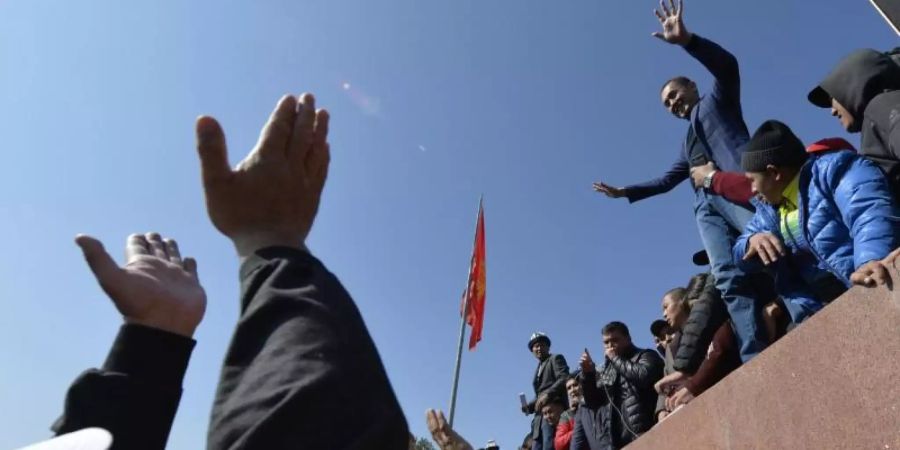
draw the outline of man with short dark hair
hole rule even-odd
[[[609,425],[609,434],[612,448],[622,448],[650,429],[655,423],[654,411],[657,399],[654,385],[663,375],[663,362],[655,351],[634,347],[628,328],[624,323],[616,321],[605,325],[602,331],[605,350],[606,364],[598,374],[589,352],[585,351],[581,356],[582,382],[582,390],[586,407],[595,408],[607,404],[611,406]]]
[[[565,401],[565,383],[569,373],[569,369],[565,359],[562,355],[549,353],[551,342],[546,333],[536,332],[531,335],[528,345],[529,349],[538,361],[538,365],[534,377],[533,382],[536,398],[521,407],[525,415],[534,414],[532,421],[533,450],[553,450],[554,429],[543,419],[541,411],[537,404],[546,402],[549,397],[555,395]]]
[[[785,304],[794,323],[798,323],[838,296],[852,285],[855,271],[872,271],[859,283],[868,284],[883,282],[889,275],[879,262],[897,246],[900,228],[894,219],[898,214],[885,177],[875,164],[851,151],[842,150],[807,153],[801,142],[785,124],[771,120],[761,125],[750,141],[742,163],[754,191],[762,200],[754,199],[757,211],[733,249],[735,261],[748,271],[774,268],[779,294],[786,299]]]
[[[687,133],[673,165],[663,176],[647,182],[619,188],[600,182],[594,184],[595,190],[613,198],[627,198],[631,203],[669,191],[689,177],[690,169],[712,162],[716,167],[729,171],[739,171],[742,150],[750,135],[743,118],[740,96],[740,74],[737,59],[722,47],[687,30],[682,20],[683,1],[676,6],[673,0],[669,0],[670,9],[663,0],[656,14],[664,30],[653,34],[668,43],[681,46],[708,69],[716,79],[710,94],[701,96],[694,82],[684,77],[676,77],[665,83],[660,94],[663,105],[674,116],[689,122]],[[730,250],[734,244],[734,240],[752,216],[752,211],[745,206],[735,204],[704,189],[695,189],[694,214],[704,247],[709,256],[714,277],[734,323],[744,361],[751,359],[766,347],[767,342],[762,321],[762,304],[754,285],[771,284],[771,280],[762,276],[753,280],[733,264]]]

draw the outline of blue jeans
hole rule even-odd
[[[733,203],[720,196],[698,189],[695,194],[694,211],[701,239],[709,257],[712,273],[731,318],[743,362],[747,362],[762,351],[768,345],[762,318],[762,306],[772,298],[758,299],[756,281],[766,283],[766,278],[752,277],[740,270],[733,261],[732,249],[736,239],[754,214],[748,209]]]
[[[540,422],[541,432],[539,438],[533,440],[532,450],[554,450],[554,443],[553,443],[555,432],[554,428],[545,420],[541,417]]]

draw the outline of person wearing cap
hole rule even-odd
[[[869,279],[859,281],[866,284],[875,283],[887,276],[878,263],[898,244],[898,222],[892,220],[898,213],[885,178],[876,165],[852,151],[838,150],[824,150],[808,153],[788,126],[779,121],[769,120],[762,124],[752,137],[742,159],[742,165],[754,191],[760,197],[752,199],[757,211],[733,248],[734,261],[747,271],[762,270],[769,266],[776,275],[776,286],[794,323],[799,323],[849,288],[853,271],[871,269],[876,271]]]
[[[536,404],[545,402],[547,398],[553,395],[560,397],[565,401],[565,384],[569,374],[569,368],[563,355],[550,353],[551,340],[544,332],[534,332],[528,342],[528,348],[538,361],[538,365],[534,374],[533,383],[535,398],[522,406],[522,412],[528,415],[534,414],[532,424],[533,450],[553,450],[554,428],[542,418],[541,410],[536,409]]]
[[[673,331],[666,321],[661,319],[656,319],[651,325],[650,330],[653,337],[656,350],[664,357],[666,353],[666,348],[672,340]]]
[[[671,10],[663,2],[657,15],[664,30],[656,36],[669,43],[681,46],[710,71],[715,79],[710,93],[701,96],[695,82],[685,77],[676,77],[664,83],[660,96],[664,107],[676,117],[688,122],[687,132],[672,167],[660,177],[650,181],[619,188],[600,182],[594,183],[594,189],[612,198],[626,198],[632,203],[667,192],[690,177],[690,168],[711,163],[725,171],[740,172],[740,161],[744,146],[750,137],[743,117],[740,94],[741,88],[740,71],[736,57],[713,42],[688,31],[683,22],[683,4],[670,1]],[[735,240],[754,213],[748,205],[735,204],[724,197],[699,188],[694,193],[693,211],[703,245],[710,257],[712,272],[729,311],[739,325],[736,330],[743,360],[748,361],[764,349],[768,343],[761,317],[762,306],[756,287],[773,283],[763,274],[750,278],[732,263],[731,252]]]
[[[823,108],[830,108],[831,114],[837,118],[845,130],[852,133],[862,133],[860,153],[877,164],[885,173],[896,199],[900,193],[900,66],[887,54],[870,49],[860,49],[843,58],[821,82],[809,92],[808,99],[813,105]]]

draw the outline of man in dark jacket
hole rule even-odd
[[[554,355],[549,352],[551,342],[548,336],[541,332],[534,332],[528,343],[528,348],[539,362],[533,379],[533,386],[535,393],[535,398],[522,407],[522,411],[527,415],[534,414],[532,422],[533,450],[553,450],[554,429],[542,418],[540,411],[536,410],[536,402],[544,403],[550,395],[565,399],[565,384],[569,374],[569,369],[565,358],[561,355]]]
[[[602,332],[606,359],[606,364],[598,374],[590,354],[586,350],[581,357],[582,380],[582,391],[586,406],[592,409],[608,404],[611,408],[611,415],[609,431],[612,448],[621,448],[634,440],[653,426],[656,421],[654,414],[657,396],[653,386],[663,375],[663,362],[656,352],[652,350],[638,348],[633,345],[627,326],[620,322],[611,322],[604,327]]]
[[[766,121],[756,132],[750,142],[742,163],[754,189],[763,201],[754,200],[757,204],[757,212],[734,246],[734,259],[748,271],[761,270],[766,266],[775,271],[779,294],[787,300],[785,304],[794,323],[798,323],[851,286],[854,271],[872,269],[874,278],[887,278],[887,273],[879,261],[896,248],[900,234],[900,227],[894,219],[899,214],[884,176],[872,162],[850,151],[825,151],[808,154],[800,141],[786,125],[777,121]]]
[[[900,67],[889,55],[870,49],[862,49],[852,53],[840,61],[818,86],[811,90],[808,96],[810,103],[823,108],[830,108],[833,116],[837,117],[844,129],[851,133],[862,132],[860,153],[877,164],[887,176],[895,198],[900,198]]]
[[[687,134],[672,166],[661,178],[619,189],[600,182],[594,184],[594,189],[613,198],[627,198],[631,203],[669,191],[689,177],[691,167],[704,165],[711,162],[723,170],[739,171],[742,150],[749,137],[742,113],[740,94],[740,74],[737,59],[718,45],[686,30],[682,20],[683,5],[674,6],[674,0],[670,0],[671,10],[661,3],[662,11],[656,11],[664,31],[654,35],[669,43],[681,46],[708,69],[715,79],[712,91],[701,97],[694,82],[684,77],[673,78],[664,84],[661,95],[664,107],[675,116],[689,122]],[[695,189],[694,212],[701,238],[711,261],[712,272],[735,325],[741,348],[742,359],[747,361],[763,350],[767,344],[761,313],[762,305],[753,285],[772,282],[763,276],[753,280],[733,264],[730,251],[735,239],[752,216],[752,210],[728,201],[703,189]]]

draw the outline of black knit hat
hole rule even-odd
[[[742,156],[742,168],[748,172],[764,172],[767,165],[780,166],[790,166],[797,167],[801,166],[807,157],[804,145],[788,126],[779,121],[770,120],[763,123],[755,132],[747,144],[745,151]]]

